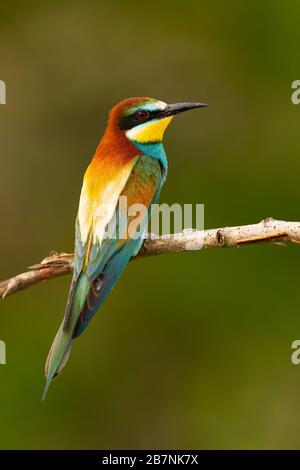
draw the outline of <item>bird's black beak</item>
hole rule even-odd
[[[183,103],[178,103],[167,105],[167,107],[159,113],[158,118],[163,118],[167,117],[190,110],[198,108],[207,107],[208,105],[209,104],[194,102],[187,102]]]

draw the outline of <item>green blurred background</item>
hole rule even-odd
[[[205,203],[205,227],[253,223],[267,216],[289,220],[300,220],[300,152],[299,129],[300,108],[291,104],[291,81],[299,79],[300,3],[296,1],[166,1],[162,2],[120,1],[2,2],[0,20],[0,78],[7,82],[7,105],[0,107],[1,168],[0,177],[1,249],[0,278],[5,278],[42,259],[51,250],[72,251],[75,219],[83,173],[103,132],[109,107],[125,97],[145,95],[168,101],[201,100],[210,103],[211,108],[177,117],[166,135],[165,144],[170,164],[169,177],[160,201],[171,203]],[[300,366],[291,365],[291,342],[300,337],[300,252],[298,247],[254,246],[236,249],[188,253],[143,260],[131,264],[98,315],[74,347],[68,366],[52,388],[45,403],[41,402],[45,358],[64,311],[70,278],[61,278],[17,294],[1,302],[0,337],[7,345],[7,365],[0,366],[0,448],[51,448],[202,448],[300,448]]]

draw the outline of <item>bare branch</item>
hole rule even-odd
[[[162,254],[190,251],[194,251],[202,249],[239,247],[243,245],[261,243],[276,244],[283,245],[287,243],[300,243],[300,222],[291,222],[275,220],[271,218],[267,218],[256,224],[212,229],[202,231],[192,230],[186,230],[182,233],[160,237],[154,237],[150,235],[146,238],[142,247],[139,253],[134,259],[139,259],[144,257]],[[28,268],[28,271],[24,272],[4,281],[0,282],[0,297],[4,298],[13,293],[44,281],[67,274],[72,273],[74,259],[73,254],[61,253],[52,253],[39,263]]]

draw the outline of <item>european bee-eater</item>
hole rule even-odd
[[[127,196],[127,208],[138,203],[147,208],[147,216],[151,215],[151,207],[158,199],[168,171],[168,164],[162,141],[166,129],[175,114],[207,105],[200,103],[179,103],[169,105],[159,100],[143,97],[126,99],[112,108],[104,135],[85,174],[80,199],[76,227],[74,272],[64,318],[51,347],[45,366],[46,382],[44,397],[53,378],[59,375],[69,356],[73,342],[84,330],[112,289],[131,258],[140,250],[143,240],[140,229],[146,216],[135,228],[138,236],[105,237],[107,226],[118,213],[117,222],[120,226],[120,211],[122,216],[122,233],[127,230],[130,218],[123,214],[120,205],[120,196]]]

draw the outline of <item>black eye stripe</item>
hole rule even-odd
[[[160,110],[150,111],[141,109],[136,111],[133,114],[121,117],[120,121],[119,122],[119,128],[122,130],[128,130],[136,126],[149,121],[159,114]],[[139,112],[144,112],[148,113],[148,115],[145,119],[139,118],[137,114]]]

